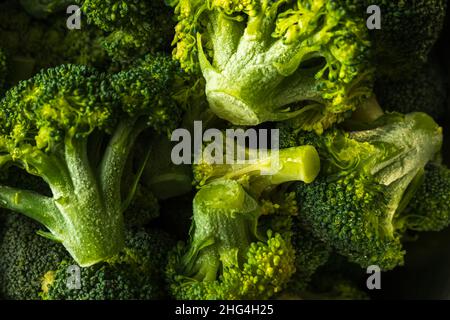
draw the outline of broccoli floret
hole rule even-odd
[[[39,18],[45,18],[52,14],[63,10],[73,3],[73,0],[20,0],[20,3],[27,12],[34,17]]]
[[[138,229],[127,232],[124,251],[106,262],[89,267],[80,269],[80,290],[67,288],[68,276],[68,268],[77,264],[70,260],[62,261],[57,267],[46,272],[43,277],[41,297],[48,300],[147,300],[168,298],[165,291],[164,270],[167,263],[168,253],[175,244],[171,237],[159,230],[153,229]]]
[[[3,236],[0,245],[1,262],[0,267],[0,294],[7,299],[38,300],[42,299],[55,300],[96,300],[161,299],[166,297],[164,278],[164,268],[167,262],[168,252],[175,244],[172,238],[164,232],[154,229],[134,229],[126,232],[125,249],[119,254],[108,261],[86,268],[79,268],[76,263],[67,253],[62,245],[38,235],[40,225],[25,217],[13,213],[3,217]],[[68,287],[72,280],[79,275],[80,287]],[[70,273],[75,267],[80,273]]]
[[[195,73],[201,71],[206,81],[206,94],[211,108],[220,117],[238,125],[254,125],[268,121],[278,121],[296,118],[295,124],[303,129],[320,131],[341,120],[363,100],[371,95],[371,83],[372,73],[368,61],[370,44],[364,20],[351,15],[336,1],[284,1],[216,1],[212,3],[196,0],[173,0],[168,2],[173,6],[177,20],[174,55],[185,70]]]
[[[0,293],[5,299],[34,300],[40,299],[39,294],[41,287],[41,283],[43,276],[47,270],[52,270],[57,267],[62,259],[68,259],[69,257],[63,246],[55,242],[49,240],[37,234],[39,230],[39,225],[29,218],[13,213],[7,213],[7,215],[2,215],[2,235],[0,243]]]
[[[82,11],[87,15],[88,23],[93,24],[108,34],[104,42],[104,46],[109,55],[115,60],[123,64],[129,64],[133,62],[135,58],[147,53],[168,49],[170,46],[170,41],[173,37],[173,29],[174,25],[170,13],[170,9],[165,4],[163,0],[145,1],[107,0],[78,0],[78,3],[82,4]]]
[[[440,65],[436,63],[427,63],[408,76],[394,80],[384,77],[378,79],[375,86],[375,92],[378,100],[385,110],[390,111],[396,111],[402,113],[408,113],[418,111],[427,113],[435,119],[439,121],[443,120],[447,108],[446,104],[448,92],[445,78]]]
[[[330,255],[331,249],[330,245],[316,238],[311,231],[301,227],[299,223],[294,223],[292,234],[292,244],[295,250],[296,254],[295,266],[296,270],[290,281],[287,291],[294,292],[301,292],[306,289],[317,269],[326,263]]]
[[[380,75],[388,75],[391,77],[404,77],[405,74],[415,70],[427,61],[430,52],[439,37],[442,30],[446,14],[447,0],[416,0],[412,1],[398,0],[382,0],[378,1],[366,0],[345,0],[349,8],[356,9],[361,17],[367,17],[366,11],[369,6],[375,4],[379,6],[381,10],[381,30],[370,30],[371,40],[373,44],[375,62],[377,66],[377,73]]]
[[[442,129],[427,115],[420,112],[406,115],[396,114],[387,114],[373,123],[371,128],[347,133],[340,130],[335,130],[308,140],[318,148],[322,161],[322,171],[317,180],[310,184],[298,183],[297,189],[300,218],[318,238],[330,244],[341,254],[364,267],[375,264],[387,270],[403,263],[403,252],[401,238],[404,228],[400,214],[408,203],[411,197],[417,190],[425,166],[440,150],[442,143]]]
[[[43,224],[49,231],[47,236],[62,243],[80,266],[88,266],[115,256],[123,248],[124,242],[122,213],[126,209],[130,195],[123,196],[121,188],[124,169],[136,139],[143,130],[150,129],[158,133],[168,132],[176,127],[181,111],[173,98],[178,82],[178,68],[172,60],[164,57],[149,57],[140,66],[111,76],[100,74],[93,69],[81,66],[66,65],[44,71],[27,81],[21,83],[8,92],[0,104],[0,163],[4,169],[10,166],[20,167],[30,174],[41,177],[52,190],[52,197],[5,185],[0,186],[1,206],[26,215]],[[90,143],[97,134],[103,135],[103,143]],[[95,162],[89,155],[99,153],[99,147],[101,151]]]
[[[68,30],[65,24],[65,20],[57,16],[51,16],[47,19],[38,21],[28,16],[21,8],[16,1],[5,1],[0,4],[0,42],[8,58],[8,68],[7,83],[9,88],[22,80],[27,80],[39,71],[46,68],[53,67],[66,63],[89,65],[106,69],[110,67],[111,62],[107,59],[106,52],[101,45],[104,36],[102,31],[86,26],[79,30]]]
[[[402,215],[407,228],[418,231],[439,231],[450,225],[450,171],[447,167],[438,164],[430,163],[425,169],[425,175],[423,183],[413,198],[405,211]]]
[[[279,234],[274,234],[269,230],[266,235],[262,236],[257,233],[258,220],[261,214],[261,209],[256,200],[247,193],[238,182],[231,180],[226,180],[210,184],[202,188],[195,196],[193,220],[190,243],[186,245],[180,244],[177,249],[171,255],[167,269],[167,275],[172,295],[178,299],[259,299],[268,298],[282,290],[295,270],[294,263],[295,255],[290,243]]]

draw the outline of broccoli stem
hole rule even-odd
[[[125,210],[127,208],[121,208],[121,194],[120,189],[122,178],[122,174],[126,164],[129,155],[139,134],[147,127],[146,123],[141,119],[133,118],[121,121],[118,126],[106,149],[104,156],[100,164],[99,172],[101,187],[105,196],[105,200],[108,206],[108,210],[117,211]]]
[[[0,200],[1,206],[7,209],[21,213],[47,226],[53,226],[57,225],[56,221],[58,213],[58,209],[55,205],[53,199],[39,194],[35,192],[4,186],[0,186]]]
[[[123,219],[121,211],[117,209],[120,205],[108,206],[100,188],[98,181],[89,162],[87,151],[87,139],[72,139],[65,142],[65,158],[72,182],[73,190],[54,200],[62,217],[64,229],[61,235],[59,230],[50,230],[62,241],[69,252],[81,266],[88,266],[104,260],[117,254],[124,247],[124,240]],[[113,201],[120,204],[120,200],[116,197]]]
[[[242,187],[239,183],[231,180],[226,180],[218,183],[207,185],[198,192],[194,200],[194,225],[192,241],[192,246],[183,258],[184,274],[199,281],[214,281],[217,277],[220,267],[225,268],[238,265],[244,261],[247,250],[252,242],[258,240],[256,222],[260,214],[260,209],[257,203]]]

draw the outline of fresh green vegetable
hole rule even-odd
[[[190,72],[201,71],[206,81],[206,94],[211,108],[218,116],[238,125],[254,125],[268,121],[278,121],[295,118],[298,126],[304,129],[321,131],[340,121],[363,100],[371,95],[371,71],[368,61],[370,43],[364,21],[351,15],[336,1],[247,1],[243,3],[233,1],[225,2],[217,1],[210,3],[194,0],[174,0],[169,2],[174,8],[178,23],[176,29],[174,56],[180,61],[183,68]]]
[[[87,268],[80,268],[67,253],[63,246],[37,234],[40,225],[27,218],[16,214],[10,214],[3,219],[2,241],[0,245],[0,252],[2,259],[0,266],[0,294],[7,299],[36,300],[40,299],[55,300],[100,300],[161,299],[167,297],[164,288],[164,267],[167,262],[167,254],[173,243],[171,237],[161,231],[152,229],[138,229],[126,232],[125,250],[110,260]],[[80,277],[78,285],[77,283],[76,276]],[[66,284],[72,283],[72,287]]]
[[[442,165],[431,163],[425,169],[425,175],[423,183],[407,208],[404,217],[404,222],[410,229],[420,231],[439,231],[447,227],[450,223],[450,170],[446,167]]]
[[[294,265],[295,253],[289,242],[279,234],[274,234],[269,230],[264,234],[257,234],[258,220],[263,212],[255,199],[250,196],[238,182],[231,180],[223,180],[204,187],[195,195],[193,221],[190,244],[186,245],[180,244],[172,254],[167,269],[167,275],[172,295],[178,299],[258,299],[269,298],[282,290],[295,270]]]
[[[152,52],[168,49],[170,45],[169,39],[173,38],[173,23],[169,8],[165,4],[163,0],[144,1],[104,0],[77,0],[78,3],[82,5],[82,11],[87,17],[88,23],[96,26],[107,33],[103,43],[104,47],[113,60],[126,65],[132,63],[136,57]]]
[[[409,73],[414,72],[424,64],[428,59],[428,55],[441,34],[446,14],[447,0],[416,0],[412,1],[398,0],[380,0],[375,2],[370,0],[344,0],[349,11],[356,11],[358,16],[364,17],[368,17],[366,12],[368,7],[375,4],[379,6],[381,11],[381,29],[370,30],[370,36],[374,51],[373,57],[377,66],[377,76],[387,76],[391,78],[402,78]]]
[[[176,102],[171,98],[177,71],[176,66],[166,57],[147,58],[141,66],[107,77],[89,68],[71,65],[66,65],[40,73],[30,80],[21,83],[6,94],[5,98],[1,103],[0,120],[1,134],[0,139],[1,167],[19,166],[30,174],[39,176],[47,182],[52,191],[52,197],[4,185],[0,186],[1,206],[24,214],[43,224],[48,230],[47,236],[62,243],[79,265],[88,266],[107,259],[118,253],[124,246],[123,212],[128,204],[128,200],[133,194],[132,188],[125,197],[121,196],[122,174],[129,155],[133,150],[134,141],[143,130],[150,128],[158,132],[166,132],[176,125],[179,112]],[[103,135],[106,147],[100,152],[97,133]]]
[[[442,130],[428,115],[421,113],[414,113],[406,115],[389,114],[380,118],[369,129],[346,133],[339,130],[332,131],[322,136],[313,136],[309,142],[317,147],[322,158],[322,171],[320,177],[311,184],[298,184],[297,189],[300,217],[311,229],[316,236],[334,247],[337,251],[363,267],[375,264],[386,270],[402,264],[404,252],[402,248],[401,237],[405,227],[402,221],[401,214],[411,197],[416,191],[425,166],[439,152],[442,142]],[[287,134],[285,139],[296,139]]]
[[[416,72],[401,78],[393,80],[386,77],[381,78],[376,82],[375,91],[378,99],[385,110],[406,113],[414,112],[418,111],[427,113],[436,120],[443,121],[448,106],[446,106],[448,93],[444,74],[439,65],[435,62],[426,63],[423,67],[418,67]]]

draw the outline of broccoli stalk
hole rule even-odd
[[[45,196],[39,193],[5,185],[0,185],[0,205],[13,211],[19,212],[43,224],[50,232],[42,234],[63,244],[78,264],[82,266],[89,266],[112,257],[122,249],[124,244],[123,214],[130,196],[121,197],[123,171],[136,139],[144,129],[150,128],[158,132],[164,132],[175,126],[178,115],[177,105],[172,99],[171,89],[177,67],[168,59],[151,57],[144,62],[142,66],[108,77],[86,67],[66,65],[42,72],[28,81],[23,82],[8,92],[1,103],[0,120],[0,163],[2,167],[17,166],[43,179],[51,189],[53,196]],[[103,134],[103,143],[94,143],[102,139],[90,139],[98,134]],[[91,154],[100,154],[94,160]]]
[[[233,1],[208,3],[196,0],[172,0],[171,4],[179,21],[176,30],[174,55],[185,70],[194,72],[201,70],[206,81],[206,94],[212,110],[220,117],[238,125],[254,125],[268,121],[279,121],[295,118],[298,126],[304,129],[321,131],[334,123],[342,120],[348,111],[352,111],[363,100],[370,95],[371,70],[366,64],[369,44],[363,20],[352,16],[335,1],[248,1],[244,3]]]
[[[303,181],[310,184],[318,175],[320,168],[320,161],[319,156],[315,148],[311,146],[300,146],[289,148],[281,149],[277,151],[269,150],[267,155],[258,157],[256,160],[241,164],[237,163],[233,164],[216,164],[212,160],[205,156],[199,164],[194,166],[194,179],[198,186],[202,186],[217,180],[230,179],[235,179],[246,185],[251,184],[252,194],[259,197],[263,191],[267,188],[273,187],[282,183],[292,181]],[[246,149],[247,154],[250,149]]]

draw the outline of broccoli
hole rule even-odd
[[[285,287],[295,270],[295,253],[290,241],[291,235],[290,225],[291,209],[295,208],[295,202],[291,205],[286,195],[283,208],[272,199],[278,194],[276,187],[291,181],[304,181],[308,183],[314,180],[319,171],[319,157],[315,148],[309,146],[281,149],[277,155],[272,151],[264,158],[249,164],[217,164],[204,157],[203,163],[194,167],[195,175],[200,188],[194,198],[193,219],[190,235],[191,241],[186,245],[180,244],[177,250],[172,253],[167,271],[171,292],[177,299],[254,299],[269,298]],[[263,216],[270,216],[269,222],[265,221]],[[268,170],[276,163],[272,171]]]
[[[216,181],[204,187],[196,195],[194,201],[194,212],[190,243],[186,246],[182,244],[170,255],[167,270],[167,276],[172,295],[178,299],[257,299],[268,298],[282,290],[295,270],[294,265],[295,254],[289,242],[277,233],[272,233],[269,229],[263,237],[257,233],[258,220],[261,214],[261,209],[257,201],[248,194],[238,182],[232,180]]]
[[[418,231],[439,231],[450,225],[450,170],[445,166],[433,163],[430,163],[425,169],[425,174],[424,181],[415,195],[402,215],[405,225],[410,229]]]
[[[26,215],[43,224],[49,231],[46,236],[62,243],[80,266],[89,266],[114,256],[123,248],[124,242],[122,214],[133,195],[133,189],[123,197],[121,187],[123,172],[135,140],[143,130],[152,129],[156,134],[170,131],[176,125],[180,116],[180,106],[173,98],[179,82],[177,65],[170,58],[149,56],[139,66],[110,76],[100,74],[94,69],[82,66],[66,65],[44,71],[27,81],[21,83],[8,92],[0,104],[0,163],[3,169],[16,166],[44,179],[53,192],[51,196],[5,185],[0,186],[1,206]]]
[[[375,87],[375,92],[378,100],[385,110],[390,111],[395,111],[403,113],[408,113],[418,111],[427,113],[436,120],[443,121],[447,107],[446,106],[447,97],[448,93],[445,78],[440,66],[436,63],[429,62],[416,70],[413,74],[407,75],[403,78],[394,80],[384,77],[377,80]]]
[[[0,293],[7,299],[37,300],[41,299],[52,300],[58,299],[69,300],[96,300],[161,299],[167,296],[164,287],[164,268],[167,262],[167,253],[175,243],[170,236],[161,231],[152,229],[134,229],[126,232],[125,249],[120,253],[106,262],[89,267],[79,269],[80,281],[80,287],[76,288],[66,286],[74,275],[68,271],[78,266],[69,256],[62,245],[38,235],[40,225],[25,217],[12,213],[4,217],[3,234],[3,240],[0,244]]]
[[[34,17],[39,18],[45,18],[52,14],[65,9],[70,5],[73,4],[73,0],[20,0],[20,3],[27,12]]]
[[[164,279],[164,269],[167,263],[168,253],[174,245],[172,238],[164,232],[156,229],[138,229],[129,231],[126,233],[125,250],[110,260],[87,268],[82,268],[80,272],[80,290],[71,290],[67,286],[68,267],[73,266],[74,262],[69,260],[63,261],[53,270],[46,271],[43,278],[41,297],[46,300],[145,300],[162,299],[167,298]]]
[[[423,113],[415,113],[404,115],[392,113],[382,116],[365,130],[346,132],[337,129],[320,136],[300,137],[300,143],[309,143],[317,147],[321,156],[322,169],[318,179],[310,184],[298,183],[296,187],[300,214],[300,218],[305,225],[309,226],[315,236],[331,245],[341,254],[364,267],[376,264],[387,271],[403,263],[403,252],[401,238],[404,228],[401,217],[401,213],[419,186],[425,165],[434,158],[439,151],[442,144],[442,130],[431,117]],[[287,143],[293,143],[296,139],[284,133]]]
[[[306,289],[317,269],[326,263],[330,255],[331,249],[330,245],[316,238],[311,231],[301,227],[298,222],[294,222],[292,230],[292,244],[296,253],[295,267],[296,271],[292,277],[288,286],[287,291],[296,292],[301,292]]]
[[[0,295],[7,299],[14,299],[35,300],[40,299],[39,294],[41,286],[41,280],[46,271],[56,268],[59,264],[61,259],[69,258],[63,246],[38,235],[39,228],[38,224],[26,217],[13,213],[8,213],[2,216],[2,235],[0,245]]]
[[[381,0],[375,2],[371,0],[345,0],[346,4],[350,11],[356,10],[361,17],[367,17],[366,11],[369,6],[375,4],[379,6],[381,10],[381,30],[371,30],[370,35],[374,50],[373,55],[377,69],[377,74],[392,77],[404,77],[404,75],[413,71],[425,63],[431,50],[438,39],[442,30],[446,14],[447,0]]]
[[[105,49],[114,61],[127,65],[132,63],[135,58],[147,53],[164,50],[170,47],[170,41],[173,37],[173,24],[170,12],[170,8],[167,8],[163,0],[144,1],[104,0],[78,0],[78,3],[82,5],[82,11],[87,17],[88,23],[96,26],[107,33],[103,43]]]
[[[68,30],[63,19],[51,16],[47,19],[38,21],[28,16],[15,1],[7,1],[0,3],[0,41],[8,59],[7,84],[9,88],[22,80],[27,80],[41,70],[47,68],[57,66],[64,63],[70,63],[87,65],[108,69],[112,63],[107,59],[106,51],[101,47],[103,32],[86,26],[79,30]]]
[[[279,121],[296,118],[295,123],[303,129],[320,131],[341,120],[358,106],[360,102],[371,95],[372,71],[369,63],[370,45],[364,20],[352,15],[337,1],[284,1],[247,1],[243,3],[235,1],[216,1],[212,3],[195,0],[171,0],[170,4],[174,9],[177,20],[174,55],[185,70],[194,73],[201,71],[206,81],[206,94],[211,108],[220,117],[238,125],[254,125],[269,121]]]

